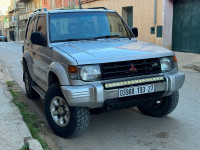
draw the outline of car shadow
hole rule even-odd
[[[132,144],[139,145],[137,144],[148,146],[152,145],[153,141],[159,140],[163,140],[163,139],[167,142],[170,137],[173,136],[177,129],[181,132],[185,130],[180,128],[182,123],[173,113],[168,116],[161,118],[156,118],[143,115],[137,108],[132,108],[112,111],[112,112],[95,115],[91,115],[91,119],[90,124],[87,130],[82,134],[77,137],[72,138],[68,139],[61,138],[54,134],[47,124],[44,113],[44,102],[40,99],[35,99],[33,100],[28,100],[29,105],[31,105],[31,109],[39,115],[42,120],[46,123],[49,134],[56,143],[60,145],[60,149],[65,149],[65,147],[70,147],[70,149],[85,149],[89,150],[96,149],[98,147],[102,148],[102,144],[104,145],[103,147],[113,147],[117,146],[119,149],[123,148],[124,143],[129,145]],[[77,145],[82,145],[81,148]]]

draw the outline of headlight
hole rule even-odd
[[[172,68],[173,70],[175,66],[174,63],[173,57],[164,57],[166,58],[162,58],[160,61],[161,65],[161,71],[164,72],[168,72],[172,70]]]
[[[80,69],[80,76],[82,80],[87,81],[95,81],[100,79],[101,75],[100,66],[98,65],[89,65],[87,66],[81,66]]]

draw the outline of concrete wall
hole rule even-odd
[[[68,8],[69,6],[69,2],[70,0],[46,0],[49,1],[49,7],[47,6],[46,8],[52,9],[59,8]],[[78,5],[78,0],[74,0],[75,3],[75,6]],[[72,4],[73,0],[71,0],[71,2]],[[45,5],[44,6],[45,8]]]
[[[138,39],[144,41],[153,43],[158,45],[162,45],[162,38],[158,38],[157,39],[156,34],[150,34],[150,28],[154,26],[163,25],[163,1],[168,1],[166,0],[157,0],[157,10],[156,14],[157,14],[156,20],[157,20],[155,25],[154,22],[154,0],[98,0],[98,1],[82,4],[83,9],[84,8],[93,7],[98,7],[103,6],[101,7],[106,7],[109,9],[117,11],[122,17],[122,7],[133,6],[133,26],[138,28],[139,32],[139,34]]]
[[[173,21],[173,0],[163,0],[163,8],[164,6],[163,13],[163,28],[164,26],[163,35],[163,42],[162,46],[163,46],[170,49],[172,48],[172,37]]]
[[[49,11],[50,9],[50,1],[48,0],[42,0],[42,7],[44,7],[48,9]]]
[[[42,7],[42,0],[32,0],[25,3],[26,14],[27,13],[29,13],[35,11],[37,9]]]
[[[0,15],[0,35],[2,35],[6,36],[7,34],[7,30],[3,27],[5,27],[4,24],[4,18],[8,16],[4,15]]]

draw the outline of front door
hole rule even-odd
[[[50,55],[51,57],[51,50],[47,45],[47,20],[45,15],[40,16],[39,14],[36,24],[36,32],[41,32],[44,38],[44,42],[43,45],[37,45],[33,44],[33,51],[34,55],[33,60],[34,61],[33,66],[34,64],[33,69],[35,70],[33,70],[36,77],[36,82],[45,90],[47,87],[47,82],[48,84],[47,78],[48,68],[51,62]]]

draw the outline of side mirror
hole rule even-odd
[[[134,37],[138,37],[138,28],[134,27],[132,27],[131,29],[132,33],[136,36]]]
[[[40,32],[34,32],[32,33],[31,34],[31,41],[33,44],[40,45],[44,45],[44,37],[42,33]]]

